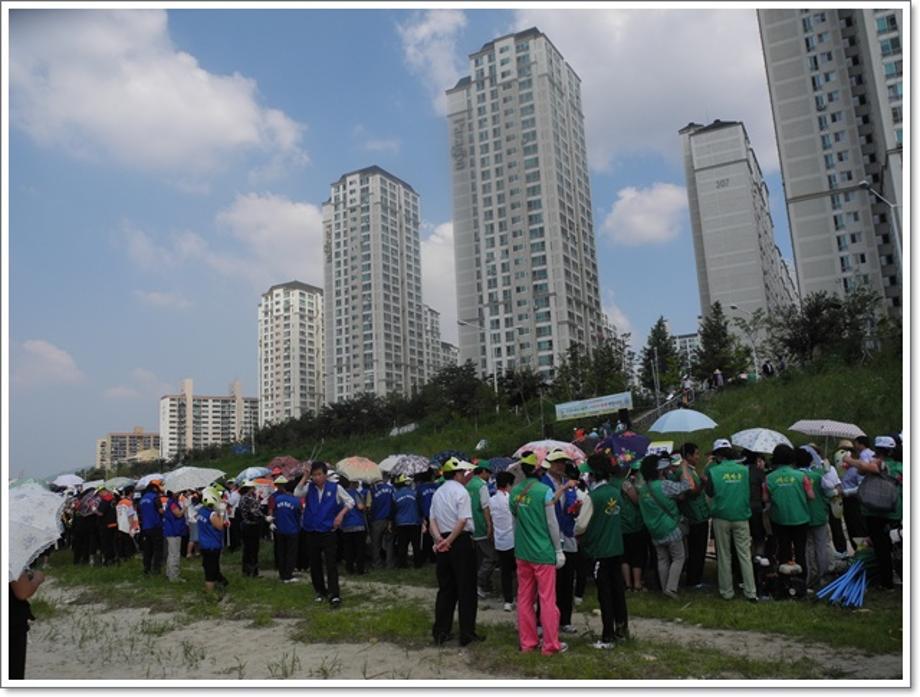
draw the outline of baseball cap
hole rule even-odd
[[[837,449],[847,449],[851,450],[854,449],[854,445],[851,440],[847,439],[841,439],[837,445]]]
[[[571,456],[564,451],[560,449],[556,449],[549,453],[545,458],[546,461],[553,462],[563,460],[572,460]]]
[[[455,457],[451,457],[442,465],[442,472],[463,471],[471,471],[476,468],[473,464]]]
[[[874,446],[878,448],[887,448],[892,449],[896,447],[896,443],[893,437],[887,436],[877,436],[874,442]]]
[[[489,459],[483,459],[476,462],[474,466],[476,469],[480,469],[485,470],[491,473],[494,471],[493,466]]]
[[[713,443],[712,450],[714,451],[725,448],[731,449],[732,445],[730,441],[724,438],[719,438],[721,439],[716,439]]]
[[[409,479],[406,474],[402,473],[397,476],[394,481],[397,484],[408,484],[410,480]]]
[[[287,478],[282,475],[273,480],[275,485],[281,485],[286,484],[290,481]]]
[[[519,464],[526,465],[534,467],[538,467],[540,464],[538,456],[533,452],[528,452],[520,457],[518,460]]]

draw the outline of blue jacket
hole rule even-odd
[[[385,481],[372,486],[372,500],[370,512],[371,521],[388,520],[393,517],[393,509],[394,487]]]
[[[396,489],[394,497],[396,509],[395,516],[395,524],[398,526],[406,526],[419,525],[421,521],[418,506],[415,490],[408,486],[402,486]]]
[[[334,520],[340,509],[337,497],[338,484],[327,481],[323,489],[322,497],[319,496],[319,490],[312,482],[308,484],[304,505],[303,516],[301,523],[302,529],[308,532],[332,532]]]
[[[205,506],[201,506],[197,512],[197,516],[199,539],[199,543],[202,550],[217,550],[222,549],[223,543],[223,530],[219,530],[212,525],[210,518],[214,510]]]
[[[157,500],[160,495],[153,491],[148,491],[140,498],[139,509],[140,527],[142,531],[157,529],[161,529],[163,525],[162,517],[157,508]]]
[[[349,528],[356,529],[360,528],[364,530],[365,524],[364,511],[358,509],[357,504],[346,513],[342,523],[342,528],[345,529]],[[363,499],[361,495],[355,487],[346,490],[356,504]]]
[[[438,485],[433,482],[422,482],[416,486],[416,496],[420,513],[420,517],[425,520],[429,519],[431,503],[434,495]]]
[[[300,528],[299,521],[301,513],[301,504],[298,498],[289,493],[275,493],[274,516],[274,520],[278,533],[286,535],[298,534]]]
[[[182,537],[189,533],[184,513],[180,517],[176,517],[171,510],[172,506],[179,506],[177,498],[169,498],[166,505],[166,509],[163,514],[163,524],[164,536],[169,537]]]

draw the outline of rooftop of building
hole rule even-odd
[[[332,186],[343,183],[347,177],[355,175],[380,175],[397,182],[414,193],[417,193],[412,186],[403,180],[377,165],[372,165],[367,167],[348,172],[344,174],[336,181],[332,182]]]
[[[744,124],[740,121],[723,121],[716,118],[713,122],[707,125],[698,124],[694,122],[689,123],[678,131],[680,135],[689,132],[694,134],[706,132],[728,127],[740,126],[744,129]]]
[[[296,280],[293,280],[288,282],[277,284],[270,287],[263,295],[263,296],[271,294],[274,291],[278,289],[295,289],[322,294],[324,289]]]

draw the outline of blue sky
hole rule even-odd
[[[787,258],[792,257],[754,10],[342,10],[11,11],[10,145],[10,225],[11,473],[38,476],[92,465],[95,440],[108,432],[157,427],[158,398],[191,376],[197,392],[224,394],[235,377],[250,396],[257,392],[257,303],[262,290],[293,278],[322,286],[320,206],[341,173],[376,163],[412,184],[422,198],[424,300],[442,312],[442,334],[450,341],[456,336],[448,149],[442,92],[466,72],[465,56],[498,35],[535,25],[547,34],[582,78],[603,305],[621,331],[631,331],[637,349],[659,314],[668,318],[675,333],[694,331],[699,305],[677,130],[690,121],[744,119],[769,183],[778,244]]]

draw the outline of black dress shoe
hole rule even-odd
[[[486,638],[485,635],[480,635],[475,633],[468,637],[462,638],[459,642],[461,646],[466,646],[473,642],[480,642],[485,641]]]
[[[451,641],[455,638],[453,633],[446,634],[442,634],[434,637],[434,643],[439,646]]]

